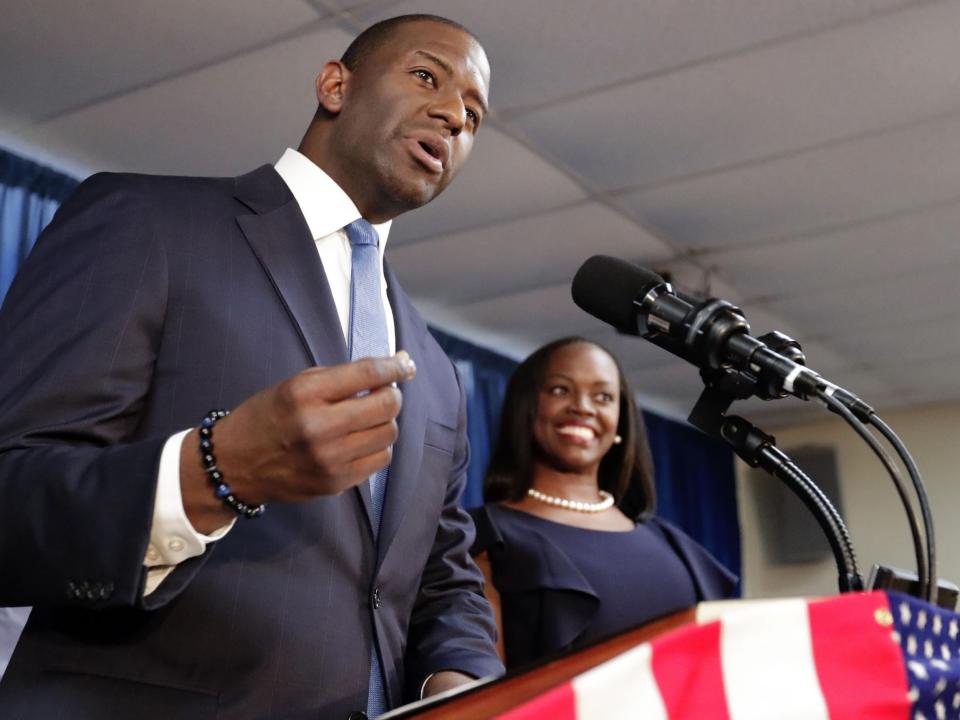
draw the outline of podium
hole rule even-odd
[[[869,592],[812,600],[797,598],[708,603],[628,631],[591,646],[465,689],[400,708],[382,718],[435,718],[525,720],[560,717],[581,720],[623,717],[645,717],[672,720],[752,719],[829,720],[905,720],[956,717],[960,714],[960,615],[896,592]]]

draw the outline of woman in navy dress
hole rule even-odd
[[[606,349],[581,338],[563,338],[536,351],[519,366],[508,384],[497,442],[485,482],[485,506],[471,511],[478,529],[473,553],[487,576],[487,593],[498,610],[507,667],[517,667],[558,651],[578,647],[691,606],[701,600],[728,597],[737,580],[703,548],[677,528],[653,516],[654,494],[650,456],[643,426],[619,363]]]

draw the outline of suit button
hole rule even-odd
[[[354,711],[347,716],[347,720],[368,720],[368,717],[366,713],[362,711]]]
[[[381,606],[381,602],[380,589],[376,587],[373,592],[372,599],[373,608],[378,610]]]

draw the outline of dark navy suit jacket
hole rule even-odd
[[[428,673],[451,667],[480,677],[502,671],[492,643],[493,623],[481,590],[481,577],[468,555],[474,528],[458,505],[467,461],[464,394],[453,366],[430,336],[391,272],[386,271],[399,348],[406,349],[418,365],[418,377],[402,386],[404,397],[378,544],[371,531],[368,486],[301,504],[272,505],[261,520],[240,520],[226,537],[175,569],[156,591],[143,599],[144,569],[160,452],[170,434],[193,425],[211,408],[232,408],[257,391],[312,365],[333,365],[348,360],[342,331],[318,255],[296,201],[271,166],[238,178],[206,179],[101,174],[80,185],[28,256],[0,311],[0,604],[35,607],[0,689],[0,718],[341,718],[365,707],[372,642],[378,643],[384,662],[391,705],[409,698]]]
[[[593,622],[600,608],[600,600],[595,590],[563,549],[539,529],[531,516],[492,503],[469,510],[476,523],[477,536],[472,551],[475,556],[487,551],[491,566],[494,584],[501,597],[502,619],[507,665],[513,669],[578,646]],[[737,579],[704,548],[678,528],[659,518],[653,517],[643,521],[663,538],[687,569],[698,601],[728,598],[735,591]],[[631,561],[630,557],[606,557],[597,558],[598,564],[606,564],[612,573]],[[640,614],[649,613],[646,598],[639,596],[631,599]],[[634,623],[626,622],[619,629],[626,630]],[[648,616],[647,622],[655,620],[656,616]]]

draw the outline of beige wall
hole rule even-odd
[[[786,451],[802,445],[829,445],[836,449],[844,518],[850,531],[864,580],[875,562],[916,571],[909,528],[894,486],[880,463],[861,439],[838,418],[824,412],[825,421],[781,428],[774,432],[778,446]],[[913,455],[925,482],[932,507],[936,534],[940,576],[960,585],[960,499],[960,404],[942,404],[881,413],[881,417],[893,428]],[[761,478],[738,460],[737,477],[743,546],[743,588],[745,597],[766,597],[829,594],[837,592],[836,566],[832,559],[814,563],[773,566],[767,562],[758,523],[754,486],[759,481],[780,482]]]

